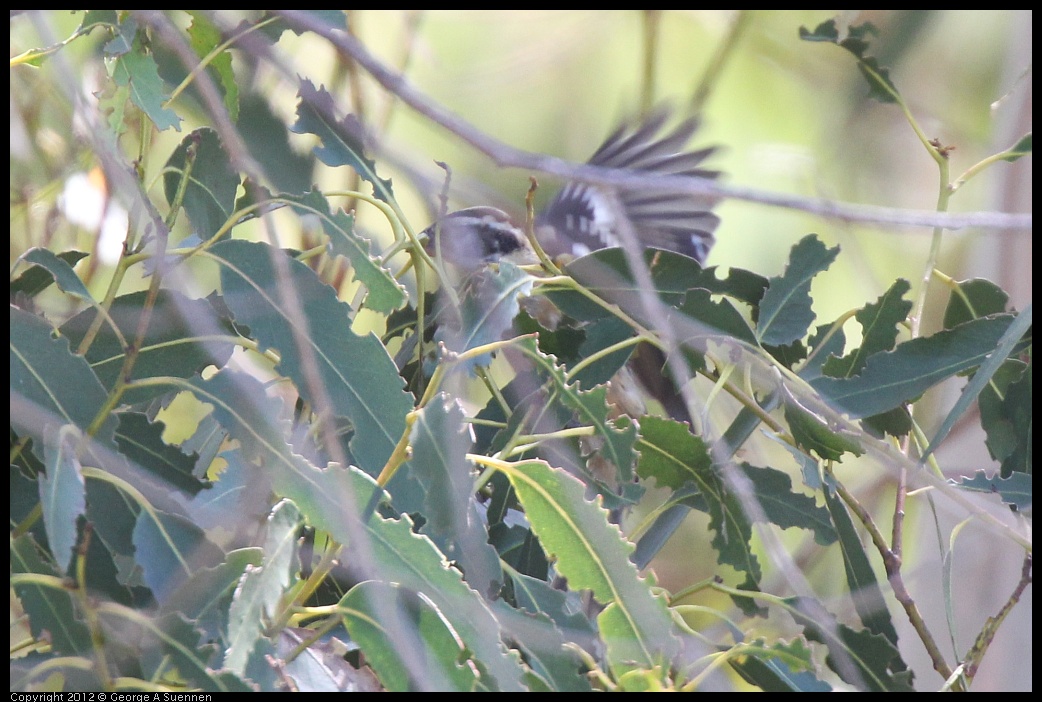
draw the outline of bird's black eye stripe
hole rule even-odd
[[[484,249],[483,253],[485,257],[500,256],[507,255],[516,251],[522,247],[516,233],[500,224],[488,222],[483,222],[477,225],[479,232],[479,237]]]

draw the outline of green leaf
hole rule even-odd
[[[598,617],[601,635],[605,642],[609,664],[619,673],[634,667],[647,669],[668,664],[679,651],[679,641],[675,635],[671,617],[663,600],[653,595],[647,582],[641,579],[629,557],[634,548],[607,519],[607,513],[599,504],[586,501],[582,483],[562,470],[552,468],[543,461],[525,461],[502,468],[516,491],[534,531],[550,556],[556,558],[558,571],[568,579],[570,588],[590,589],[594,597],[607,606]]]
[[[200,480],[194,475],[197,455],[186,455],[176,448],[164,442],[162,436],[165,427],[161,420],[151,424],[145,414],[133,412],[124,412],[119,414],[119,424],[116,434],[116,440],[121,452],[129,459],[145,470],[155,474],[166,483],[170,484],[190,495],[194,495],[204,488],[208,487],[208,483]]]
[[[863,691],[912,692],[911,673],[907,671],[900,659],[898,650],[885,636],[874,634],[865,630],[858,631],[838,622],[818,601],[809,598],[798,597],[785,600],[788,610],[798,624],[802,625],[808,639],[825,644],[829,652],[825,663],[845,681]]]
[[[812,652],[801,638],[788,643],[777,642],[769,646],[762,639],[755,642],[743,644],[741,650],[743,655],[739,658],[732,658],[730,662],[733,668],[746,680],[764,692],[830,692],[833,688],[815,675],[815,664],[811,657]]]
[[[696,488],[710,516],[710,527],[715,533],[711,543],[720,555],[720,561],[749,574],[758,581],[761,574],[760,566],[751,546],[752,529],[750,521],[738,498],[713,466],[708,447],[702,439],[691,434],[686,425],[672,420],[651,416],[641,418],[640,458],[638,464],[638,474],[643,478],[654,478],[658,485],[677,490],[687,485]]]
[[[130,381],[158,377],[190,378],[210,365],[222,367],[231,356],[235,337],[229,322],[220,318],[212,305],[205,299],[191,299],[174,290],[159,290],[145,333],[140,342],[138,354]],[[85,358],[107,390],[112,390],[124,365],[126,345],[136,341],[147,291],[140,291],[118,297],[110,304],[109,315],[116,329],[108,323],[102,324]],[[93,323],[98,312],[90,308],[72,318],[61,327],[60,332],[77,346]],[[126,404],[138,404],[172,392],[170,386],[148,386],[128,389],[121,398]]]
[[[395,279],[391,272],[376,261],[371,250],[371,242],[358,233],[354,225],[354,216],[339,209],[333,210],[324,196],[315,189],[300,197],[280,196],[291,201],[293,209],[303,215],[311,214],[318,218],[329,240],[330,249],[334,254],[345,257],[351,264],[354,270],[354,275],[368,290],[364,305],[377,312],[387,314],[404,306],[407,300],[406,290]]]
[[[888,70],[879,66],[876,59],[866,55],[869,46],[868,35],[878,35],[878,31],[872,23],[868,22],[848,28],[846,36],[841,42],[835,20],[827,20],[811,31],[801,26],[799,31],[801,39],[805,41],[833,43],[849,51],[858,59],[858,66],[870,88],[870,96],[883,103],[893,103],[897,101],[898,91],[890,79]]]
[[[257,93],[249,92],[241,97],[239,118],[237,127],[244,142],[249,145],[251,155],[260,163],[267,179],[276,190],[296,195],[305,193],[312,184],[313,160],[306,154],[299,153],[290,146],[288,127],[274,111],[270,102]]]
[[[298,95],[301,99],[297,109],[297,121],[289,128],[297,134],[312,133],[321,139],[323,145],[314,149],[315,155],[325,164],[332,167],[349,166],[355,170],[361,178],[369,182],[373,187],[374,196],[389,203],[395,201],[390,179],[382,179],[377,175],[375,162],[365,157],[362,126],[352,114],[341,120],[337,120],[337,109],[332,97],[324,88],[317,89],[309,79],[303,79]]]
[[[219,87],[223,94],[225,107],[227,108],[230,119],[235,123],[239,118],[239,90],[232,66],[232,56],[227,48],[217,54],[207,65],[207,70],[214,82]],[[191,48],[200,59],[204,59],[218,46],[225,41],[219,29],[215,26],[201,12],[188,10],[188,13],[192,19],[187,31]]]
[[[1032,153],[1032,133],[1030,132],[1024,136],[1012,147],[1004,153],[1003,160],[1010,162],[1014,162],[1024,156]]]
[[[55,653],[71,656],[86,653],[92,650],[90,632],[80,617],[69,590],[30,583],[15,583],[12,588],[20,600],[27,615],[31,632],[35,638],[48,640]],[[39,574],[60,578],[64,575],[56,571],[50,561],[45,561],[41,556],[41,551],[31,535],[25,534],[11,540],[10,555],[11,576],[23,574]]]
[[[978,404],[981,417],[981,424],[987,435],[986,444],[992,457],[1002,463],[1000,474],[1006,478],[1016,472],[1031,474],[1033,406],[1033,362],[1024,366],[1023,362],[1007,360],[981,393]]]
[[[207,241],[214,237],[228,221],[234,210],[236,194],[240,181],[238,173],[233,170],[216,131],[210,128],[199,128],[185,136],[166,163],[163,178],[164,193],[168,204],[172,206],[190,160],[191,164],[190,178],[181,203],[191,223],[194,235],[200,240]]]
[[[470,586],[489,597],[495,596],[502,584],[503,577],[497,552],[488,544],[488,532],[475,498],[470,466],[465,457],[472,444],[470,426],[464,423],[465,415],[458,403],[444,394],[440,394],[417,412],[410,436],[411,457],[405,468],[423,487],[423,503],[415,505],[404,504],[394,489],[394,481],[389,485],[396,509],[408,513],[420,512],[427,519],[422,531],[432,538],[446,556],[460,565]]]
[[[197,571],[203,568],[212,568],[224,560],[224,553],[208,539],[206,534],[195,524],[182,516],[154,509],[143,509],[139,512],[133,532],[135,559],[142,567],[146,584],[161,604],[182,585],[192,579]]]
[[[1014,319],[1012,315],[999,315],[969,322],[931,336],[917,338],[899,345],[894,351],[876,354],[870,357],[860,375],[849,379],[821,377],[810,383],[822,396],[853,418],[860,418],[885,412],[917,397],[934,385],[953,375],[976,367],[995,351],[1000,340]]]
[[[231,670],[240,675],[245,674],[246,663],[258,639],[263,636],[266,623],[273,619],[295,573],[296,545],[301,519],[299,511],[291,501],[283,501],[274,507],[268,518],[263,553],[263,562],[259,567],[247,566],[234,595],[228,614],[228,647],[224,663]]]
[[[832,357],[825,361],[822,370],[823,374],[833,377],[848,377],[859,374],[869,357],[878,352],[892,350],[895,345],[899,329],[898,325],[904,321],[912,307],[912,302],[902,298],[910,289],[909,282],[899,278],[875,303],[867,305],[855,314],[855,318],[862,326],[862,343],[860,347],[841,358]]]
[[[139,37],[134,40],[134,49],[119,56],[110,67],[111,75],[116,85],[128,87],[130,99],[142,110],[160,131],[172,127],[179,132],[181,118],[172,110],[163,105],[168,97],[162,80],[159,75],[157,66],[152,54],[146,52]]]
[[[958,282],[949,299],[944,315],[943,328],[950,329],[971,320],[1008,311],[1009,295],[992,281],[984,279],[970,279]]]
[[[772,277],[759,307],[756,337],[761,343],[776,346],[789,344],[804,337],[814,319],[810,290],[812,278],[829,267],[838,254],[839,247],[829,249],[813,235],[809,235],[796,244],[791,251],[789,263],[781,276]]]
[[[875,573],[863,546],[858,532],[842,500],[827,487],[823,491],[826,504],[839,537],[846,578],[854,607],[866,628],[873,633],[883,635],[896,647],[898,640],[897,633],[892,623],[888,608]]]
[[[192,621],[212,639],[225,635],[227,624],[227,613],[234,588],[240,582],[247,566],[260,567],[265,553],[260,547],[248,547],[229,552],[225,561],[211,568],[202,568],[196,571],[195,576],[176,591],[163,604],[162,613],[178,613]]]
[[[596,636],[589,621],[581,613],[571,609],[570,621],[575,621],[573,627],[561,624],[542,611],[514,609],[501,599],[494,603],[497,618],[503,626],[505,632],[524,653],[526,662],[533,673],[539,676],[540,682],[548,691],[565,692],[592,692],[589,680],[583,673],[583,664],[576,650],[565,644],[572,642],[581,647],[591,648]],[[578,607],[576,593],[566,593],[555,589],[548,583],[521,574],[514,577],[515,590],[540,590],[550,596],[557,595],[563,601],[567,599],[570,607]],[[530,684],[530,688],[536,692],[535,686]],[[519,585],[523,580],[525,585]]]
[[[427,691],[452,692],[472,692],[477,684],[474,667],[464,663],[467,653],[446,623],[444,616],[430,601],[395,584],[370,581],[354,586],[338,603],[345,627],[388,692]],[[387,612],[391,612],[394,618],[387,620]],[[414,636],[402,635],[414,632]]]
[[[37,453],[44,442],[44,434],[48,426],[70,424],[85,432],[106,400],[107,393],[95,374],[83,358],[70,352],[68,339],[52,337],[53,328],[44,320],[12,306],[10,313],[10,377],[12,426],[21,435],[33,438]],[[116,425],[115,417],[109,416],[94,435],[94,442],[103,446],[114,447],[112,440]],[[105,465],[109,462],[101,458],[91,458],[95,465]]]
[[[265,394],[260,382],[245,374],[223,370],[209,379],[192,381],[199,399],[214,407],[214,416],[271,479],[276,493],[293,500],[310,525],[326,531],[348,550],[343,558],[357,566],[359,579],[375,579],[396,583],[427,596],[446,617],[465,645],[477,656],[501,690],[521,690],[522,670],[517,660],[505,650],[499,636],[499,627],[486,602],[463,582],[460,572],[450,567],[428,538],[414,533],[412,523],[406,516],[397,521],[373,515],[363,524],[357,520],[378,489],[374,480],[356,468],[345,469],[335,464],[322,471],[308,464],[301,456],[294,454],[284,439],[287,427],[277,417],[278,408]]]
[[[12,294],[20,289],[30,295],[34,295],[46,288],[53,280],[63,292],[94,305],[93,298],[82,281],[72,268],[75,262],[88,255],[81,252],[72,251],[57,255],[47,249],[31,248],[20,259],[35,265],[10,286]],[[35,270],[36,274],[31,277],[30,273]]]
[[[1030,509],[1032,505],[1032,475],[1024,473],[1015,473],[1007,478],[996,476],[990,478],[984,470],[978,470],[972,478],[963,477],[958,480],[950,480],[949,483],[961,488],[978,492],[997,494],[1004,503],[1012,505],[1021,511]]]
[[[832,427],[826,419],[793,401],[784,404],[784,416],[798,446],[808,452],[813,450],[821,459],[841,461],[842,456],[846,451],[858,456],[865,452],[859,441],[859,437],[838,427]]]
[[[329,410],[350,420],[356,430],[349,447],[359,466],[374,476],[381,470],[405,429],[405,415],[413,408],[413,402],[386,349],[374,335],[358,336],[351,329],[350,307],[338,300],[333,289],[320,281],[312,269],[265,244],[227,240],[210,248],[209,254],[220,262],[223,295],[237,322],[248,326],[262,348],[277,348],[281,357],[278,370],[293,380],[302,396],[320,412]]]
[[[46,473],[38,478],[40,500],[49,546],[59,566],[64,570],[69,566],[77,541],[77,520],[86,510],[84,478],[77,455],[77,446],[83,437],[75,427],[67,425],[60,428],[51,426],[46,430],[44,440]]]
[[[818,506],[813,498],[795,491],[790,476],[780,470],[743,463],[739,465],[742,473],[749,482],[750,497],[758,503],[769,523],[774,524],[783,529],[796,527],[811,530],[818,545],[826,546],[835,542],[838,537],[827,510]]]
[[[530,293],[534,278],[513,264],[505,262],[499,265],[498,271],[482,270],[471,276],[459,294],[459,316],[455,317],[451,305],[445,304],[438,314],[439,327],[435,334],[435,340],[444,343],[448,350],[458,353],[501,340],[507,331],[513,329],[513,321],[519,311],[518,296]],[[492,360],[487,354],[467,362],[466,367],[471,370],[477,365],[487,366]]]

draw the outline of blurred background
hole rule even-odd
[[[798,34],[836,15],[822,11],[349,11],[349,31],[422,93],[484,132],[514,147],[582,162],[615,126],[652,103],[700,112],[703,124],[694,145],[721,147],[709,165],[724,172],[724,182],[773,192],[898,208],[931,210],[939,198],[939,172],[898,107],[874,102],[852,56],[835,46],[801,41]],[[839,16],[842,23],[872,22],[880,29],[868,53],[885,66],[926,135],[949,147],[952,178],[1031,131],[1032,12],[1028,11],[852,11]],[[285,32],[274,47],[275,65],[238,52],[234,58],[241,100],[240,127],[252,149],[265,150],[269,127],[294,122],[299,76],[329,89],[341,112],[358,114],[371,134],[379,173],[393,179],[396,194],[416,231],[428,226],[445,176],[435,160],[452,166],[451,205],[491,204],[522,213],[529,174],[540,179],[539,201],[547,200],[559,185],[551,177],[498,167],[463,141],[396,100],[359,68],[346,62],[322,38]],[[32,245],[92,250],[108,225],[119,229],[120,194],[108,192],[68,94],[96,95],[106,75],[100,39],[91,35],[66,46],[57,60],[11,70],[11,261]],[[930,229],[847,223],[751,202],[725,201],[717,210],[723,219],[708,264],[778,275],[793,244],[810,232],[843,251],[812,292],[819,324],[875,300],[897,278],[907,278],[917,296],[931,242]],[[964,652],[987,617],[995,614],[1017,579],[1022,552],[971,523],[955,545],[958,652]],[[945,234],[937,268],[955,279],[987,277],[1008,292],[1017,310],[1032,301],[1031,232],[967,230]],[[936,635],[945,640],[939,538],[945,540],[964,512],[939,510],[939,530],[919,500],[910,500],[905,579]],[[974,683],[978,690],[1031,690],[1031,589],[1002,629]],[[1032,158],[992,166],[963,186],[952,198],[951,211],[1031,212]],[[678,588],[715,573],[704,523],[696,514],[653,566],[663,587]],[[345,169],[329,169],[307,157],[314,137],[291,134],[271,181],[284,189],[317,183],[324,191],[357,187]],[[973,416],[958,424],[937,457],[950,476],[995,469]],[[83,15],[54,11],[11,18],[11,55],[72,35]],[[149,184],[156,183],[166,158],[193,123],[157,134],[126,130],[119,143]],[[884,518],[893,500],[889,473],[854,461],[839,468],[872,512]],[[842,596],[846,587],[839,558],[807,562],[799,541],[790,543],[792,558],[818,592]],[[939,687],[919,642],[902,629],[902,649],[921,690]],[[928,410],[917,415],[929,435],[948,411],[964,381],[931,393]],[[924,315],[923,333],[936,331],[949,291],[935,282]],[[377,242],[389,242],[386,222],[362,205],[358,221]],[[105,290],[105,257],[98,255],[90,287]],[[212,16],[230,28],[244,18],[236,12]],[[160,72],[171,86],[179,69],[172,59]],[[190,95],[178,104],[179,114],[192,115]],[[848,343],[857,343],[860,328],[848,322]],[[742,459],[764,465],[770,458],[745,454]],[[279,231],[290,246],[296,231]],[[895,623],[906,622],[895,606]],[[170,15],[187,26],[188,16]]]

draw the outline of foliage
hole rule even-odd
[[[911,690],[915,677],[904,659],[890,605],[899,604],[948,687],[964,690],[1023,583],[954,665],[942,654],[901,581],[900,543],[888,543],[873,508],[860,503],[837,464],[868,456],[900,493],[927,487],[1025,546],[1030,573],[1030,541],[1008,522],[1031,519],[1031,314],[1012,310],[1004,293],[988,280],[949,281],[943,328],[931,334],[905,331],[914,303],[908,282],[898,279],[862,308],[816,327],[812,291],[844,253],[811,233],[794,245],[781,274],[707,268],[677,253],[648,251],[640,271],[620,249],[600,250],[566,264],[558,274],[503,263],[448,294],[432,295],[432,263],[365,142],[362,126],[326,89],[301,78],[292,127],[272,119],[263,144],[233,142],[252,114],[228,50],[238,42],[255,59],[299,19],[263,15],[233,27],[206,13],[192,13],[188,30],[177,30],[159,13],[89,12],[69,42],[104,33],[109,117],[89,135],[109,181],[130,200],[130,232],[102,297],[84,281],[93,254],[34,245],[19,254],[11,281],[11,578],[29,632],[11,663],[12,690],[652,690],[697,688],[724,666],[762,690]],[[667,352],[666,373],[714,388],[690,425],[659,416],[619,414],[611,380],[640,341]],[[348,195],[387,217],[395,241],[382,248],[323,190],[293,176],[286,131],[315,136],[312,157],[333,168],[349,168],[369,186]],[[800,529],[819,553],[839,553],[852,610],[840,617],[827,594],[788,588],[765,533]],[[692,510],[707,515],[715,578],[668,593],[647,566]],[[932,451],[975,408],[998,468],[953,482],[940,478]],[[870,54],[870,28],[852,28],[842,41],[834,23],[801,32],[807,40],[838,43],[853,54],[875,98],[905,106],[890,75]],[[914,419],[917,402],[940,382],[971,378],[938,432],[928,437]],[[143,154],[159,132],[182,131],[153,190],[132,167],[128,134],[141,133]],[[712,613],[728,625],[710,635],[692,629],[686,597],[723,592]],[[745,446],[764,434],[787,449],[771,466],[744,461]],[[190,129],[191,111],[171,96],[180,77],[213,123]],[[620,525],[653,485],[659,502],[638,529]],[[533,310],[536,301],[554,305],[566,321],[550,329]],[[64,51],[65,43],[12,61],[36,65]],[[795,636],[782,637],[766,624],[768,615],[788,618]],[[862,328],[859,344],[845,343],[844,322],[852,316]],[[992,503],[969,503],[967,493],[996,495],[1012,514]],[[343,29],[344,16],[319,13],[312,20]],[[308,230],[300,247],[280,227]],[[196,64],[173,69],[179,46]],[[185,402],[198,408],[190,420],[175,409]],[[1016,146],[1016,158],[1030,152],[1030,137]],[[136,289],[130,271],[140,271],[147,289]]]

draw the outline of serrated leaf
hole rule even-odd
[[[785,600],[788,610],[798,624],[802,625],[808,639],[825,644],[829,652],[826,662],[844,681],[865,691],[912,692],[911,675],[901,661],[897,648],[884,637],[865,630],[858,631],[840,623],[818,602],[809,598],[798,597]]]
[[[1014,319],[1012,315],[999,315],[969,322],[931,336],[917,338],[898,345],[894,351],[876,354],[870,357],[860,375],[849,379],[832,378],[824,376],[814,380],[810,383],[822,396],[853,418],[860,418],[885,412],[917,397],[934,385],[953,375],[976,367],[995,351],[999,341]]]
[[[293,209],[301,214],[310,214],[318,218],[328,238],[331,251],[335,254],[344,257],[351,263],[355,276],[368,290],[364,305],[377,312],[388,314],[404,306],[407,300],[406,290],[395,279],[389,270],[383,267],[374,259],[370,241],[361,235],[354,226],[354,216],[339,209],[333,210],[324,196],[315,189],[299,197],[280,196],[291,201]]]
[[[786,345],[804,337],[814,319],[810,289],[813,278],[828,268],[839,253],[839,247],[829,249],[813,235],[809,235],[793,246],[785,272],[781,275],[770,278],[768,287],[759,306],[756,335],[759,342],[771,345]]]
[[[250,145],[250,154],[261,164],[265,176],[275,189],[284,193],[299,195],[305,193],[312,184],[313,161],[308,155],[297,152],[290,145],[288,127],[275,112],[268,100],[256,93],[251,92],[241,96],[239,120],[237,126],[244,142]],[[236,210],[242,209],[241,205],[237,205]]]
[[[246,455],[257,461],[271,478],[276,493],[293,500],[311,526],[326,531],[352,553],[364,554],[364,558],[351,559],[361,579],[371,578],[394,582],[427,596],[447,617],[462,641],[480,660],[501,690],[521,690],[522,670],[517,660],[505,650],[499,637],[497,622],[483,599],[464,583],[458,570],[450,568],[428,538],[415,533],[408,517],[395,520],[372,516],[363,525],[357,520],[378,489],[373,479],[357,469],[332,465],[323,471],[313,467],[293,452],[281,437],[286,433],[260,383],[251,377],[224,369],[208,380],[193,381],[199,399],[214,406],[214,414],[232,437],[240,442]]]
[[[377,176],[375,162],[365,157],[362,126],[355,116],[349,115],[342,120],[338,120],[336,106],[330,94],[323,88],[316,89],[310,79],[303,79],[299,93],[300,101],[297,110],[297,121],[289,128],[297,134],[312,133],[321,139],[323,145],[314,149],[315,155],[325,164],[332,167],[349,166],[373,186],[374,196],[387,202],[394,202],[394,197],[390,180]]]
[[[869,85],[871,97],[883,103],[892,103],[897,101],[898,91],[890,79],[888,69],[880,67],[876,59],[866,55],[869,46],[868,35],[878,35],[878,31],[872,23],[866,22],[861,25],[849,27],[843,40],[839,40],[839,34],[835,20],[827,20],[811,31],[801,26],[799,31],[801,39],[805,41],[833,43],[849,51],[858,59],[858,67]]]
[[[148,326],[138,348],[138,354],[130,380],[158,377],[190,378],[212,364],[221,368],[230,357],[234,346],[231,325],[219,316],[207,300],[189,298],[173,290],[160,290],[151,311]],[[112,301],[108,313],[119,333],[108,323],[102,324],[85,356],[104,387],[111,390],[119,377],[125,360],[126,345],[136,341],[147,292],[141,291],[121,296]],[[91,308],[73,317],[60,328],[61,333],[77,346],[92,325],[98,312]],[[171,392],[170,386],[129,388],[120,399],[127,404],[137,404]]]
[[[84,477],[81,472],[82,467],[76,454],[82,435],[75,427],[67,425],[60,428],[52,426],[45,431],[44,446],[46,473],[38,478],[40,500],[49,546],[59,566],[64,571],[68,566],[77,542],[77,520],[86,510]]]
[[[150,423],[146,415],[133,412],[124,412],[119,414],[119,424],[116,434],[116,441],[122,453],[129,459],[146,470],[153,473],[166,483],[170,484],[190,495],[194,495],[210,485],[195,477],[194,472],[197,456],[186,455],[176,448],[164,442],[162,436],[164,425],[161,421]]]
[[[848,377],[858,374],[863,368],[868,357],[876,353],[893,349],[896,342],[899,324],[904,321],[912,306],[912,302],[902,298],[910,289],[909,282],[899,279],[874,303],[865,306],[854,315],[862,328],[862,343],[860,347],[842,358],[831,357],[823,364],[822,374],[834,377]]]
[[[981,424],[987,435],[986,444],[992,457],[1002,463],[1001,475],[1006,478],[1017,472],[1031,474],[1031,448],[1033,413],[1033,362],[1025,366],[1019,361],[1007,360],[1003,366],[982,393],[978,404],[981,416]]]
[[[373,334],[358,336],[351,329],[350,307],[338,300],[332,288],[320,281],[312,269],[265,244],[227,240],[210,248],[209,254],[220,262],[223,295],[237,322],[248,326],[262,348],[278,348],[281,359],[277,369],[292,379],[301,395],[320,411],[327,410],[350,420],[356,430],[349,447],[360,467],[374,475],[381,470],[404,431],[406,414],[414,403],[385,348]]]
[[[1026,510],[1032,508],[1032,475],[1024,473],[1015,473],[1007,478],[996,476],[990,478],[984,470],[978,470],[972,478],[964,477],[958,480],[950,480],[949,483],[968,490],[999,495],[1003,502],[1014,506],[1019,510]]]
[[[702,289],[691,289],[685,296],[683,302],[675,312],[671,312],[667,322],[672,329],[676,341],[687,350],[704,353],[708,340],[737,340],[754,346],[759,342],[745,320],[729,300],[723,299],[716,301],[712,300],[709,291]]]
[[[89,652],[92,646],[90,632],[79,616],[70,591],[36,584],[14,584],[12,588],[19,598],[27,615],[33,636],[39,639],[47,637],[54,651],[63,655],[75,655]],[[38,574],[61,578],[62,574],[55,571],[52,564],[41,557],[41,552],[31,535],[25,534],[11,540],[10,555],[10,567],[12,576],[23,574]]]
[[[237,122],[239,117],[239,90],[232,66],[231,52],[226,48],[211,59],[207,66],[207,70],[213,78],[213,82],[221,89],[228,114],[232,122]],[[224,41],[219,29],[210,22],[208,18],[198,11],[187,11],[193,20],[187,30],[190,46],[200,59],[204,59]]]
[[[473,479],[470,465],[465,457],[472,444],[470,426],[464,424],[465,416],[458,403],[441,393],[416,413],[410,436],[411,458],[404,468],[423,486],[423,503],[415,505],[402,504],[392,482],[389,487],[395,496],[394,507],[406,513],[420,512],[427,520],[422,532],[431,537],[449,559],[459,563],[471,587],[491,598],[499,591],[503,578],[497,553],[488,543],[488,533],[474,496]]]
[[[596,635],[590,622],[580,613],[571,608],[567,621],[572,624],[563,624],[564,619],[554,619],[541,609],[515,609],[501,599],[494,603],[497,618],[501,623],[505,632],[525,654],[526,663],[539,678],[546,691],[565,692],[592,692],[589,680],[583,673],[582,661],[574,648],[565,644],[572,641],[585,650],[594,650]],[[522,575],[516,575],[513,580],[516,594],[519,590],[530,592],[538,590],[549,598],[556,596],[569,607],[576,607],[577,592],[566,593],[555,589],[548,583]],[[566,607],[562,604],[560,611],[564,612]],[[530,684],[531,690],[536,691],[535,686]]]
[[[795,639],[790,643],[777,642],[769,646],[762,639],[755,642],[741,645],[742,657],[730,659],[731,666],[745,679],[759,688],[762,692],[830,692],[833,688],[814,674],[815,665],[811,657],[811,651],[802,639]]]
[[[524,506],[528,520],[547,553],[557,559],[557,568],[568,580],[571,588],[589,589],[598,601],[607,605],[598,618],[610,665],[619,673],[634,667],[649,669],[659,665],[667,665],[679,651],[679,641],[675,635],[671,618],[663,600],[652,595],[648,582],[641,579],[629,557],[634,548],[607,519],[607,513],[599,504],[587,502],[584,497],[585,486],[574,477],[541,461],[527,461],[513,464],[496,464],[506,474]]]
[[[827,487],[823,491],[826,504],[839,537],[846,578],[854,607],[866,628],[873,633],[883,635],[896,647],[898,640],[897,633],[893,625],[880,586],[856,528],[842,500]]]
[[[761,574],[760,567],[750,544],[752,533],[751,523],[738,499],[714,469],[708,447],[702,439],[691,434],[686,425],[675,421],[652,416],[646,416],[641,419],[640,458],[638,464],[638,474],[643,478],[654,478],[658,484],[676,490],[686,486],[693,486],[705,501],[706,508],[710,516],[710,527],[715,533],[711,543],[720,555],[720,561],[748,574],[758,581]]]
[[[260,547],[248,547],[229,552],[225,561],[211,568],[198,569],[193,578],[168,597],[162,608],[163,614],[177,612],[193,622],[211,639],[216,639],[227,631],[227,612],[233,591],[245,572],[247,565],[257,567],[262,563],[264,552]]]
[[[119,56],[111,66],[111,74],[116,85],[128,87],[130,98],[148,117],[160,131],[170,128],[180,131],[181,118],[172,110],[163,105],[168,97],[152,53],[147,54],[138,37],[132,50]]]
[[[301,519],[298,509],[292,502],[284,500],[275,506],[267,520],[263,561],[259,567],[247,566],[233,597],[229,611],[228,648],[224,663],[232,671],[240,675],[245,674],[246,664],[257,640],[263,636],[265,624],[273,619],[292,579],[296,554],[296,542]]]
[[[240,183],[239,174],[233,169],[216,132],[211,128],[199,128],[185,136],[166,163],[163,178],[164,193],[168,204],[173,205],[191,156],[191,169],[187,186],[181,203],[191,223],[193,232],[199,239],[207,241],[214,237],[227,222],[234,210],[237,190]]]
[[[337,603],[345,626],[388,692],[427,691],[450,692],[472,692],[477,684],[474,669],[463,663],[466,653],[447,625],[441,612],[428,600],[393,584],[368,581],[355,586]],[[385,616],[389,610],[396,617],[389,621]],[[406,632],[415,632],[415,636],[402,636]]]

